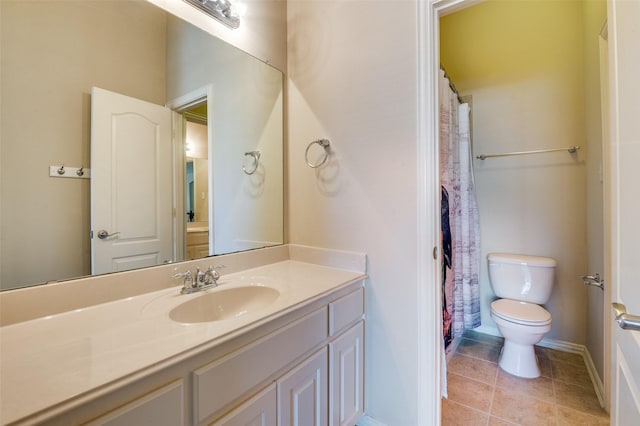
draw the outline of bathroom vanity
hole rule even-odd
[[[251,424],[274,425],[354,425],[363,412],[364,308],[364,272],[311,263],[291,257],[285,260],[223,275],[216,288],[190,294],[180,294],[180,285],[0,327],[2,397],[0,424],[5,424],[180,425],[244,425]]]

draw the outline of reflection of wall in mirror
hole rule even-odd
[[[221,54],[216,46],[221,41],[207,37],[206,33],[185,24],[181,20],[169,18],[167,28],[170,41],[167,46],[168,71],[167,98],[172,99],[210,84],[213,86],[213,98],[208,107],[213,110],[213,150],[209,154],[209,170],[213,170],[213,205],[215,254],[220,254],[283,242],[283,164],[282,74],[273,68],[239,51],[227,50]],[[244,152],[257,150],[261,152],[259,169],[250,177],[243,172]],[[198,63],[197,67],[190,64]]]
[[[0,289],[86,275],[90,273],[90,243],[89,180],[51,179],[43,171],[56,164],[88,167],[90,163],[90,87],[97,86],[161,105],[165,104],[165,45],[166,13],[145,2],[52,2],[46,1],[12,2],[0,1],[1,19],[2,103],[12,108],[2,108],[0,121],[2,125],[2,212],[1,225],[2,245]],[[18,45],[9,42],[19,40]]]

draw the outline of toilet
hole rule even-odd
[[[491,253],[487,255],[489,279],[494,292],[499,299],[491,302],[491,316],[505,340],[498,365],[505,371],[513,375],[526,378],[535,378],[541,376],[533,346],[538,343],[551,328],[551,314],[541,306],[549,300],[554,282],[556,263],[555,258],[505,253]]]

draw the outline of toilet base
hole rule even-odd
[[[526,378],[536,378],[541,375],[533,345],[522,345],[509,340],[505,340],[500,357],[499,366],[505,371],[515,376]]]

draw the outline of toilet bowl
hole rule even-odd
[[[513,375],[526,378],[535,378],[541,375],[534,349],[534,345],[540,342],[544,336],[551,328],[551,314],[540,306],[535,304],[507,299],[499,299],[491,303],[491,316],[505,340],[500,357],[499,366],[505,371]]]
[[[498,365],[508,373],[525,378],[540,377],[540,371],[534,349],[534,345],[540,342],[546,333],[550,331],[552,322],[550,313],[539,304],[546,303],[550,297],[555,275],[556,260],[546,257],[501,253],[490,253],[488,257],[490,282],[495,294],[501,299],[491,302],[491,316],[505,340]]]

